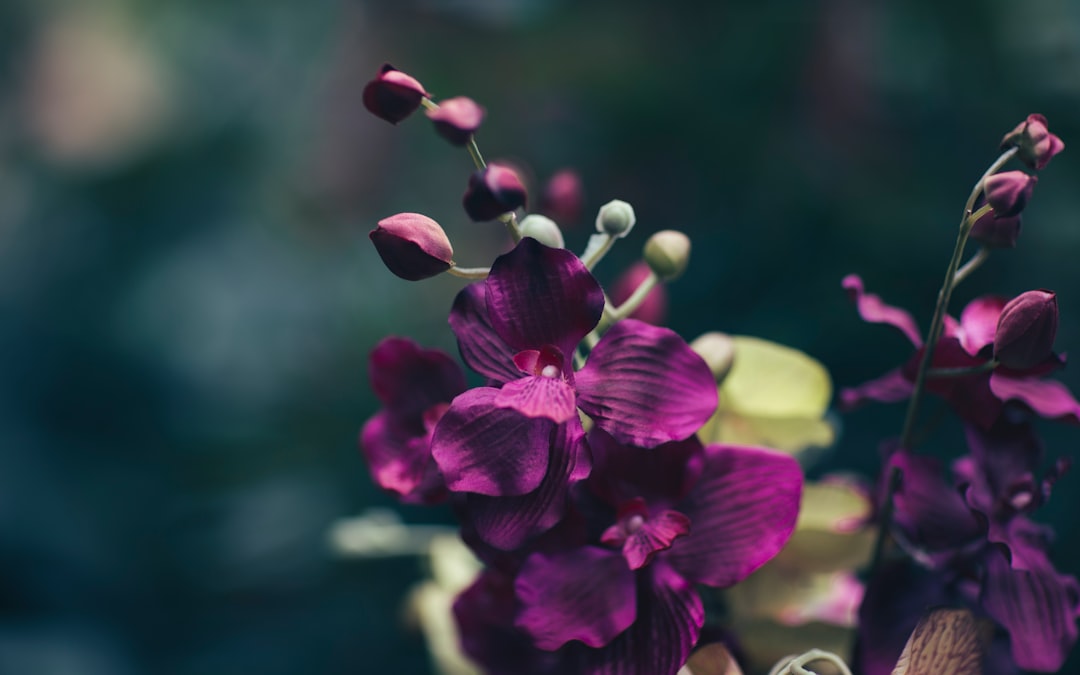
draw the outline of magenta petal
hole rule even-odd
[[[895,369],[874,380],[866,382],[856,387],[842,389],[839,395],[840,408],[845,411],[853,409],[869,401],[884,403],[891,403],[906,400],[911,394],[913,390],[913,384],[904,375],[902,369]]]
[[[589,480],[589,486],[598,497],[612,507],[620,507],[630,500],[639,497],[655,508],[667,508],[673,506],[689,492],[700,476],[704,460],[704,449],[696,436],[652,448],[643,448],[621,444],[601,429],[594,427],[589,433],[589,444],[596,469]]]
[[[449,316],[449,323],[458,341],[459,350],[463,359],[473,370],[498,383],[504,383],[519,378],[521,374],[513,360],[516,352],[505,343],[492,326],[488,313],[485,286],[481,282],[468,285],[457,295]]]
[[[577,374],[578,406],[602,428],[620,442],[643,447],[653,447],[665,442],[686,439],[697,431],[709,418],[717,408],[717,389],[712,374],[703,360],[672,330],[628,319],[615,324],[604,336],[590,354],[587,363]]]
[[[515,592],[522,607],[515,624],[532,636],[537,647],[546,650],[555,650],[571,640],[578,640],[591,647],[602,647],[634,622],[636,614],[634,574],[616,552],[594,547],[584,547],[550,555],[539,553],[531,555],[524,563],[515,582]]]
[[[577,416],[575,393],[572,387],[559,377],[529,376],[507,383],[500,390],[495,399],[495,405],[506,408],[511,408],[528,417],[549,419],[556,423],[562,423]]]
[[[677,538],[689,533],[691,523],[688,517],[676,511],[668,510],[648,519],[640,528],[629,534],[622,548],[623,555],[631,569],[637,570],[650,563],[658,552],[669,549]]]
[[[588,675],[675,675],[689,658],[691,650],[697,641],[704,623],[704,610],[700,597],[692,585],[662,561],[658,561],[637,573],[637,618],[629,628],[600,650],[589,651],[585,656],[586,663],[582,671]]]
[[[395,428],[387,411],[382,411],[374,416],[364,425],[361,435],[361,449],[376,484],[403,497],[411,496],[415,490],[423,484],[428,476],[431,457],[427,435],[417,438],[402,430]]]
[[[1021,401],[1042,417],[1050,419],[1061,419],[1075,424],[1080,422],[1080,405],[1065,385],[1057,381],[1014,377],[994,372],[990,378],[990,387],[994,395],[1003,401],[1016,400]]]
[[[982,607],[1009,631],[1014,659],[1018,666],[1027,670],[1056,673],[1062,666],[1078,636],[1076,623],[1077,609],[1077,583],[1074,577],[1058,574],[1048,562],[1030,570],[1014,569],[999,551],[990,551],[987,557],[982,599]]]
[[[540,484],[535,490],[521,496],[493,497],[474,494],[467,495],[465,507],[466,518],[479,537],[490,546],[507,551],[518,548],[531,538],[549,530],[559,523],[566,512],[570,486],[574,483],[588,477],[591,467],[590,457],[580,422],[575,419],[554,428],[550,441],[551,449],[547,472]]]
[[[888,305],[881,300],[880,296],[865,292],[863,282],[860,277],[851,273],[842,280],[842,285],[856,305],[856,309],[863,320],[870,323],[882,323],[890,325],[896,328],[910,340],[914,346],[919,347],[923,344],[920,332],[914,319],[907,311]]]
[[[500,391],[486,386],[467,391],[456,398],[435,428],[432,440],[432,454],[444,476],[449,489],[456,492],[469,492],[496,496],[521,495],[538,488],[547,471],[553,425],[549,420],[526,417],[510,409],[496,407],[494,401]]]
[[[983,348],[993,344],[998,322],[1002,309],[1006,303],[1006,298],[999,296],[982,296],[974,300],[965,307],[960,316],[960,342],[966,352],[972,356],[976,356]]]
[[[369,358],[369,370],[372,387],[379,399],[396,418],[414,426],[420,427],[422,413],[435,404],[447,402],[466,389],[465,377],[460,367],[450,356],[439,350],[424,349],[411,340],[397,337],[389,337],[382,340],[372,351]]]
[[[563,249],[549,248],[530,238],[525,238],[511,251],[496,259],[486,282],[488,314],[497,334],[516,351],[541,348],[553,344],[565,354],[571,354],[580,341],[599,321],[604,305],[603,290],[575,254]]]
[[[971,543],[984,533],[984,529],[972,513],[958,490],[943,478],[941,463],[935,458],[917,455],[902,450],[893,454],[889,463],[902,471],[902,481],[894,497],[896,525],[901,529],[909,543],[929,554],[955,551]]]
[[[689,581],[724,588],[739,582],[776,555],[788,540],[794,528],[800,504],[803,478],[799,465],[791,456],[760,448],[712,445],[706,447],[705,463],[701,478],[677,509],[688,516],[692,525],[690,534],[677,540],[663,558]]]

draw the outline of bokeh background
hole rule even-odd
[[[690,271],[671,287],[670,325],[689,339],[708,329],[755,335],[803,349],[829,367],[838,386],[854,384],[885,371],[909,353],[902,337],[859,321],[838,285],[844,273],[859,272],[871,289],[928,321],[965,197],[1006,132],[1031,112],[1042,112],[1069,147],[1042,173],[1017,250],[997,254],[957,292],[956,308],[978,293],[1056,289],[1062,311],[1058,349],[1076,351],[1080,335],[1080,3],[1055,0],[668,2],[521,0],[284,1],[8,0],[0,4],[0,672],[49,674],[426,673],[423,640],[403,628],[401,598],[424,571],[416,559],[341,560],[327,546],[326,530],[335,519],[395,503],[372,486],[356,448],[357,431],[378,406],[367,386],[366,355],[380,338],[393,332],[453,351],[445,314],[461,282],[447,278],[409,285],[384,270],[366,236],[377,220],[400,211],[422,211],[447,227],[462,265],[483,265],[506,244],[496,224],[470,224],[459,207],[470,159],[435,136],[422,116],[394,128],[363,111],[360,91],[385,60],[414,75],[439,98],[467,94],[489,110],[478,140],[484,154],[522,165],[535,188],[560,168],[576,168],[586,184],[586,216],[566,228],[569,246],[581,250],[598,205],[617,197],[634,204],[639,225],[597,271],[608,282],[637,257],[648,231],[683,228],[695,242]],[[903,410],[886,406],[845,416],[839,445],[815,470],[876,471],[878,441],[898,431]],[[1059,529],[1058,567],[1080,575],[1080,476],[1068,475],[1043,515]],[[1043,424],[1050,456],[1080,452],[1080,428]],[[959,430],[946,424],[930,446],[946,457],[961,451]],[[442,509],[404,508],[409,523],[451,522]],[[1070,368],[1060,378],[1080,392],[1080,376]]]

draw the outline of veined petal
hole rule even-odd
[[[622,548],[623,555],[631,569],[637,570],[651,562],[655,555],[661,551],[669,549],[677,538],[690,532],[691,523],[689,518],[683,514],[671,509],[660,513],[644,522],[639,529],[629,534]]]
[[[1013,657],[1018,666],[1027,670],[1057,672],[1062,666],[1077,637],[1077,582],[1074,577],[1058,574],[1048,562],[1029,570],[1013,569],[1000,551],[991,549],[987,556],[982,598],[982,606],[994,619],[1006,627],[1010,635]]]
[[[878,295],[865,292],[863,281],[858,275],[851,274],[842,279],[842,285],[856,305],[856,309],[863,320],[870,323],[883,323],[895,327],[917,347],[921,347],[923,343],[918,327],[910,313],[906,311],[884,303]]]
[[[653,508],[670,508],[681,500],[697,482],[703,466],[704,448],[696,436],[650,448],[643,448],[619,443],[602,429],[594,426],[589,433],[589,443],[596,469],[589,481],[589,486],[608,506],[617,507],[636,497],[640,497]]]
[[[984,533],[984,529],[971,512],[958,490],[943,479],[941,463],[935,458],[917,455],[901,450],[892,455],[888,465],[902,469],[903,481],[894,496],[895,512],[895,521],[911,544],[930,554],[957,550],[971,543]]]
[[[518,627],[531,635],[537,648],[554,651],[571,640],[578,640],[591,647],[603,647],[632,624],[636,616],[636,604],[634,574],[617,552],[596,547],[584,547],[549,555],[537,552],[527,558],[515,580],[515,592],[521,605],[516,622]]]
[[[508,346],[492,327],[488,313],[485,284],[475,283],[467,286],[457,295],[449,316],[449,323],[457,339],[462,358],[473,370],[499,383],[509,382],[520,377],[521,373],[513,361],[516,351]]]
[[[1011,377],[1001,374],[995,373],[990,376],[990,387],[995,396],[1003,401],[1018,400],[1024,403],[1040,416],[1051,419],[1061,419],[1075,424],[1080,422],[1080,405],[1065,385],[1057,381],[1026,378]]]
[[[533,418],[545,418],[559,424],[577,416],[575,392],[571,386],[559,377],[535,376],[527,376],[506,384],[500,389],[494,404],[500,407],[513,409],[525,416]]]
[[[603,290],[584,265],[571,251],[546,247],[532,238],[525,238],[511,251],[496,259],[486,282],[488,315],[496,332],[515,352],[555,345],[565,354],[571,354],[579,342],[599,321],[604,305]]]
[[[717,408],[717,389],[712,375],[704,361],[674,331],[628,319],[615,324],[604,336],[590,354],[587,363],[577,374],[578,406],[602,428],[620,442],[643,447],[653,447],[665,442],[685,439],[696,432]]]
[[[599,650],[590,650],[585,656],[585,664],[582,671],[588,675],[675,675],[689,658],[692,647],[697,641],[704,622],[704,610],[700,597],[692,585],[662,560],[657,560],[650,566],[637,572],[637,616],[630,628],[619,635],[608,645]]]
[[[963,347],[968,354],[975,356],[984,348],[993,344],[998,322],[1001,312],[1007,301],[1003,296],[982,296],[969,303],[961,313],[959,337]]]
[[[536,490],[520,496],[493,497],[476,494],[467,495],[465,503],[465,517],[482,541],[498,549],[509,551],[520,547],[531,538],[548,531],[561,521],[566,512],[570,486],[588,476],[591,468],[590,457],[580,422],[575,418],[566,423],[555,427],[550,437],[551,450],[546,473]]]
[[[444,476],[449,489],[456,492],[467,492],[496,496],[522,495],[536,489],[547,473],[553,423],[545,419],[526,417],[513,410],[494,405],[499,390],[487,386],[468,390],[456,398],[435,428],[432,440],[432,454]]]
[[[776,555],[791,536],[795,526],[800,503],[803,477],[797,461],[788,455],[760,448],[712,445],[705,448],[705,464],[701,478],[677,509],[689,517],[692,527],[690,534],[677,540],[663,556],[681,575],[693,582],[724,588],[739,582]]]
[[[417,438],[396,428],[386,410],[374,415],[365,425],[361,433],[360,446],[374,481],[383,489],[394,492],[401,497],[408,497],[424,483],[429,471],[428,467],[432,460],[427,435]]]
[[[371,352],[369,360],[369,371],[372,387],[378,397],[394,417],[416,427],[420,427],[422,413],[436,403],[447,402],[466,389],[465,377],[459,365],[448,355],[441,351],[424,349],[412,340],[398,337],[389,337],[382,340]]]

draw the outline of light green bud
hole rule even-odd
[[[672,230],[663,230],[652,235],[644,246],[643,257],[654,273],[663,281],[671,281],[679,277],[685,270],[688,264],[691,245],[688,237],[683,233]]]
[[[530,214],[523,218],[518,225],[523,237],[530,237],[549,247],[556,248],[564,248],[565,245],[563,235],[558,225],[548,217],[537,214]]]
[[[618,238],[623,238],[630,232],[636,222],[636,217],[632,206],[627,202],[615,199],[607,203],[600,208],[596,221],[596,231]]]
[[[718,384],[721,383],[731,369],[735,356],[735,342],[729,335],[714,331],[702,334],[690,344],[691,349],[704,359]]]

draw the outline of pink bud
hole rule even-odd
[[[1026,370],[1038,365],[1052,355],[1052,349],[1058,326],[1059,312],[1055,293],[1047,290],[1035,290],[1023,293],[1010,301],[1003,307],[994,336],[994,356],[1003,366],[1016,370]]]
[[[441,274],[451,267],[453,252],[451,244],[441,226],[431,218],[418,213],[400,213],[380,221],[375,229],[369,235],[383,261],[391,272],[405,280],[416,281]]]
[[[366,109],[374,115],[389,122],[396,124],[411,115],[420,105],[423,98],[430,96],[417,80],[387,63],[383,65],[378,76],[366,85],[363,92],[363,103]]]
[[[978,219],[973,225],[969,235],[971,239],[986,247],[993,248],[1015,248],[1022,224],[1020,216],[1013,216],[999,217],[991,210]]]
[[[582,182],[577,172],[571,169],[563,169],[552,175],[545,186],[542,197],[541,213],[546,215],[565,228],[573,225],[579,222],[583,211],[584,197]]]
[[[1040,114],[1030,114],[1027,119],[1004,136],[1001,145],[1002,149],[1014,146],[1019,148],[1017,155],[1019,159],[1032,168],[1039,170],[1046,166],[1050,159],[1064,149],[1064,144],[1059,137],[1049,132],[1046,118]]]
[[[433,121],[436,131],[453,145],[458,146],[463,146],[467,144],[474,133],[479,127],[485,115],[485,110],[471,99],[466,97],[456,97],[440,102],[438,109],[426,111],[427,117]]]
[[[987,203],[993,208],[995,214],[1000,217],[1016,216],[1023,210],[1031,196],[1034,187],[1037,182],[1037,177],[1020,171],[1009,171],[991,175],[984,180],[984,189]]]
[[[476,171],[471,175],[463,199],[463,205],[466,212],[473,221],[480,222],[494,219],[503,214],[525,206],[527,197],[526,190],[517,173],[509,167],[499,164],[491,163],[484,169]]]
[[[658,283],[646,296],[644,301],[628,316],[658,326],[663,326],[666,315],[668,300],[665,287]],[[624,303],[651,273],[649,265],[643,261],[638,261],[632,265],[618,278],[611,291],[611,300],[617,305]]]

